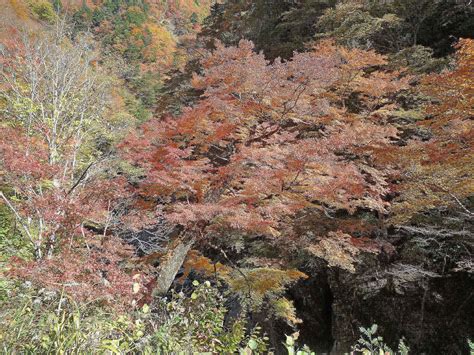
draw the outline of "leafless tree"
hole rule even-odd
[[[92,39],[84,37],[71,41],[70,28],[64,19],[59,19],[51,28],[40,33],[22,31],[10,46],[2,46],[0,56],[0,101],[5,104],[0,106],[1,120],[16,128],[20,128],[26,144],[24,155],[30,156],[33,142],[40,140],[47,148],[47,160],[45,168],[54,166],[54,175],[51,179],[52,188],[44,188],[44,182],[38,181],[28,171],[12,174],[8,181],[8,174],[0,175],[4,183],[18,191],[24,206],[29,201],[38,201],[53,189],[58,192],[58,198],[65,206],[37,206],[30,202],[28,208],[20,207],[18,202],[8,198],[2,192],[1,197],[24,228],[24,232],[34,243],[37,257],[42,257],[41,248],[43,244],[48,243],[47,254],[51,255],[56,239],[56,230],[61,229],[59,225],[48,225],[45,209],[54,207],[56,216],[65,216],[69,200],[76,198],[76,193],[91,180],[103,171],[106,159],[95,151],[92,142],[95,137],[94,133],[105,126],[104,113],[107,108],[108,96],[108,82],[97,68]],[[8,138],[4,136],[1,143],[8,145]],[[49,234],[45,241],[43,234],[47,229]],[[0,156],[0,170],[3,161]]]
[[[33,35],[26,32],[21,33],[21,40],[14,53],[2,53],[7,56],[20,54],[15,68],[4,66],[1,71],[2,86],[7,89],[2,91],[2,96],[8,104],[4,110],[6,117],[12,119],[25,126],[29,134],[41,134],[48,144],[50,162],[54,163],[61,157],[62,151],[70,142],[74,140],[74,151],[64,173],[73,171],[77,162],[77,154],[85,137],[93,122],[100,119],[105,107],[106,95],[106,82],[100,79],[92,67],[97,55],[91,49],[91,42],[86,38],[80,38],[73,43],[69,40],[70,30],[65,20],[58,20],[48,32]]]

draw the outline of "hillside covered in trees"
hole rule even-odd
[[[473,354],[474,348],[474,3],[465,0],[0,0],[0,352],[7,354],[235,354]]]

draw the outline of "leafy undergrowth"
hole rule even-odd
[[[0,323],[0,351],[5,354],[18,353],[65,353],[130,354],[134,353],[149,354],[211,353],[216,354],[265,354],[274,352],[268,346],[268,339],[258,326],[251,328],[247,328],[243,312],[231,318],[225,305],[226,299],[219,290],[208,281],[201,283],[194,281],[188,293],[173,292],[169,299],[164,298],[156,300],[151,306],[146,304],[132,311],[120,313],[96,303],[78,303],[64,293],[35,288],[29,283],[16,284],[10,291],[8,300],[1,300]],[[391,350],[377,334],[377,324],[367,328],[360,328],[361,337],[353,348],[353,352],[365,354],[408,354],[409,348],[401,339],[397,351]],[[286,336],[282,343],[288,354],[308,355],[315,354],[306,346],[297,345],[298,333]]]
[[[125,354],[133,353],[156,354],[207,352],[218,353],[256,352],[263,353],[267,350],[267,339],[258,328],[246,329],[244,318],[240,315],[231,322],[226,322],[225,298],[208,281],[201,284],[195,281],[192,289],[188,294],[174,293],[170,299],[160,299],[151,305],[145,305],[128,312],[120,312],[96,303],[77,303],[65,294],[36,288],[29,283],[23,283],[10,290],[8,299],[1,302],[0,321],[0,351],[7,354],[16,353],[102,353]]]

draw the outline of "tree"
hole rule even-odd
[[[193,77],[194,86],[204,91],[201,101],[193,107],[187,108],[180,117],[150,121],[123,143],[123,154],[144,169],[147,174],[140,187],[141,194],[148,199],[162,202],[167,219],[182,226],[181,241],[185,243],[236,233],[265,236],[271,240],[296,238],[293,228],[295,218],[316,209],[329,213],[339,209],[352,213],[361,208],[385,213],[388,205],[383,198],[388,191],[384,168],[372,164],[370,150],[388,145],[397,133],[375,109],[390,109],[381,99],[405,87],[406,81],[397,79],[399,74],[366,69],[386,65],[386,58],[371,52],[348,50],[325,41],[309,53],[296,54],[291,61],[268,63],[262,54],[255,53],[252,42],[242,40],[237,47],[228,47],[218,44],[216,51],[203,60],[204,75]],[[344,103],[356,93],[359,113],[350,112]],[[351,241],[343,236],[342,243]]]
[[[319,19],[316,25],[318,32],[315,38],[328,37],[334,38],[339,43],[350,47],[354,47],[366,49],[374,49],[382,53],[388,53],[397,51],[404,47],[409,43],[409,39],[406,33],[407,29],[402,18],[393,13],[390,13],[390,6],[384,5],[382,14],[374,14],[371,9],[368,3],[363,2],[345,1],[338,4],[333,8],[327,9]]]
[[[105,175],[109,152],[100,150],[97,144],[101,137],[101,132],[110,122],[106,122],[103,116],[107,107],[107,83],[94,67],[95,55],[90,49],[91,43],[86,41],[72,43],[68,40],[65,24],[59,21],[51,32],[34,36],[24,34],[18,42],[18,36],[5,46],[1,62],[2,114],[0,129],[0,181],[3,189],[0,196],[9,209],[14,213],[23,234],[33,245],[36,258],[52,257],[54,251],[64,240],[71,241],[74,236],[83,234],[86,220],[95,220],[110,224],[115,201],[124,194],[122,179],[114,177],[112,169]]]
[[[105,109],[107,90],[106,81],[100,81],[100,76],[95,74],[91,64],[97,59],[89,48],[92,45],[85,40],[72,45],[67,41],[65,24],[57,21],[56,28],[48,35],[30,40],[27,34],[21,35],[20,44],[11,46],[4,55],[2,70],[2,98],[5,102],[4,119],[10,119],[13,124],[26,130],[27,135],[38,134],[47,145],[48,161],[52,165],[63,155],[70,142],[75,141],[71,155],[71,161],[64,175],[73,171],[78,166],[77,156],[87,133],[100,118]]]
[[[273,52],[275,56],[279,56],[283,58],[290,58],[294,51],[304,51],[306,44],[312,40],[317,30],[316,24],[326,9],[334,7],[337,1],[335,0],[307,0],[305,1],[296,1],[292,4],[292,8],[282,14],[281,15],[277,24],[271,34],[274,42]]]
[[[397,161],[405,172],[401,175],[402,183],[398,188],[401,195],[394,207],[394,220],[399,223],[405,222],[417,212],[443,206],[457,205],[463,214],[467,214],[468,219],[474,215],[464,205],[461,200],[472,195],[474,188],[472,181],[473,161],[471,153],[474,147],[472,116],[474,77],[472,69],[474,62],[474,40],[464,39],[458,43],[456,55],[457,65],[453,70],[431,75],[424,78],[421,88],[431,99],[425,108],[428,117],[416,123],[416,128],[427,130],[431,137],[428,141],[413,140],[406,146],[395,151]]]
[[[296,48],[289,49],[285,48],[288,44],[284,42],[276,29],[282,14],[291,9],[292,2],[281,0],[272,1],[272,2],[261,0],[254,1],[231,0],[223,2],[216,2],[212,7],[210,16],[204,22],[204,27],[201,35],[211,40],[211,44],[216,39],[227,45],[237,45],[241,39],[252,40],[258,50],[263,50],[268,59],[273,59],[279,56],[284,57],[291,57],[292,53]]]
[[[408,57],[414,56],[414,59],[425,51],[433,50],[436,57],[443,56],[453,51],[452,45],[456,38],[463,37],[469,37],[473,31],[474,22],[472,18],[473,7],[463,1],[453,0],[438,1],[420,0],[394,0],[390,1],[368,0],[357,1],[351,0],[340,1],[334,6],[327,9],[317,22],[316,38],[329,36],[335,39],[338,43],[353,47],[364,48],[372,48],[382,53],[399,55],[401,50],[408,49],[404,54]],[[429,52],[422,55],[430,59]],[[410,53],[412,49],[419,53]]]
[[[415,46],[418,44],[418,36],[421,28],[424,23],[428,18],[434,14],[441,1],[437,0],[394,0],[393,5],[392,5],[395,11],[395,13],[404,19],[410,29],[411,35],[412,45]]]

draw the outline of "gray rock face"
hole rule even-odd
[[[439,217],[432,213],[430,220],[425,219],[411,227],[392,230],[387,237],[396,248],[396,252],[389,257],[382,254],[364,254],[355,273],[321,265],[312,270],[304,271],[312,277],[299,283],[291,293],[297,307],[299,317],[303,319],[300,341],[321,352],[340,354],[347,352],[360,336],[359,327],[368,327],[375,323],[379,325],[379,334],[392,349],[396,349],[398,341],[403,337],[410,347],[413,354],[469,354],[467,339],[474,335],[474,278],[473,265],[474,242],[471,220],[460,221],[457,225],[445,226]],[[444,219],[453,222],[451,215]]]

